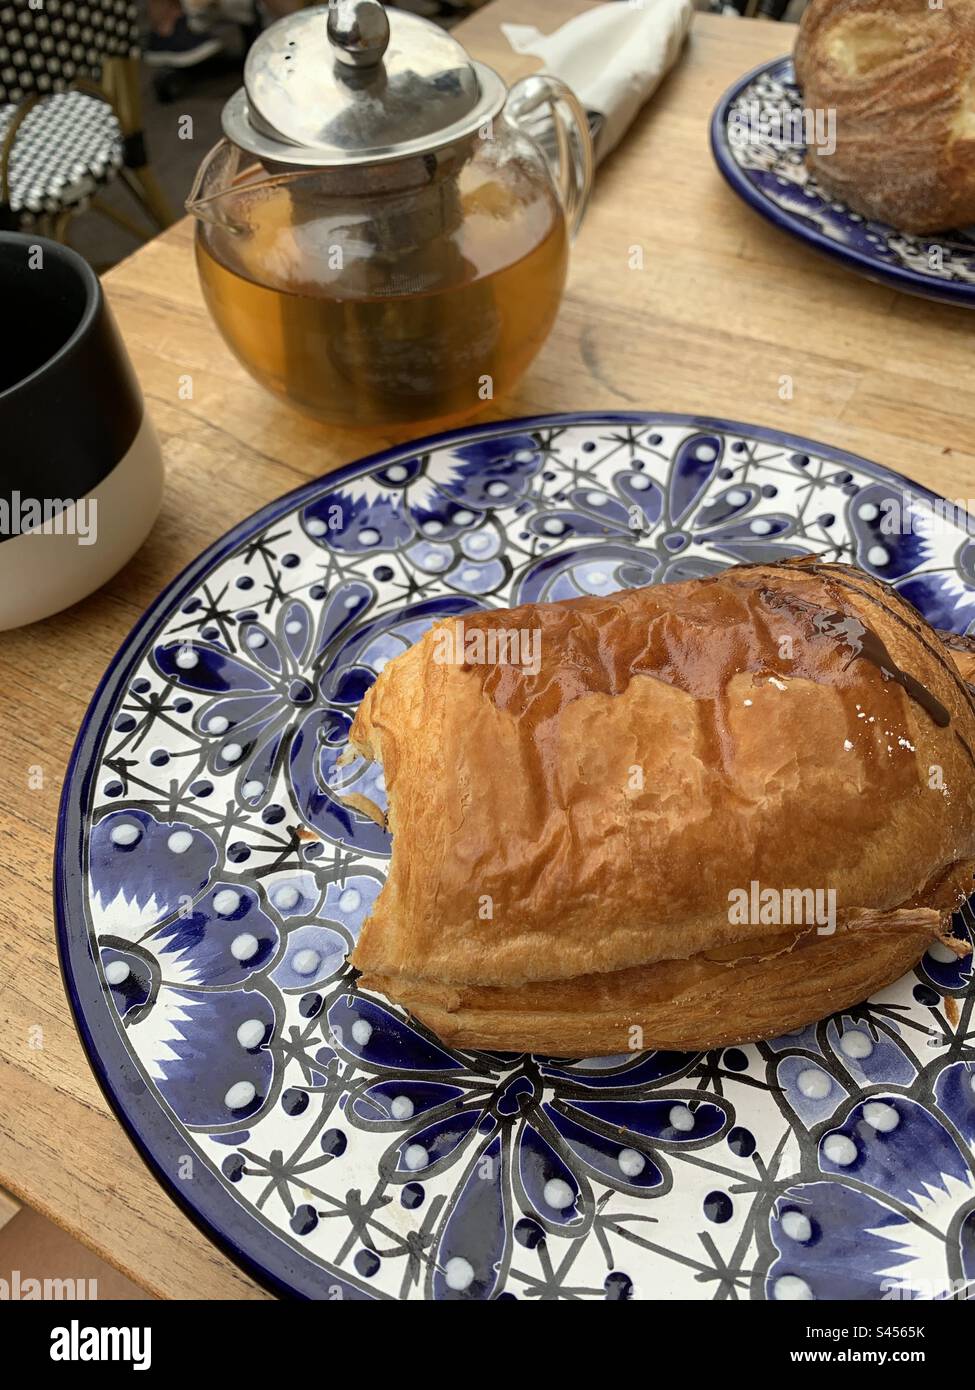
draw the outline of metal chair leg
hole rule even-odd
[[[147,242],[153,234],[130,218],[124,213],[104,202],[99,198],[91,200],[90,207],[113,222],[141,242]]]
[[[52,217],[52,235],[53,239],[63,244],[68,245],[68,231],[74,215],[74,210],[69,208],[62,211]]]
[[[147,164],[140,167],[123,168],[120,172],[128,188],[161,231],[170,226],[175,220],[153,170]]]

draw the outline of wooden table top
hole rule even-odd
[[[53,1219],[149,1290],[165,1297],[267,1298],[180,1213],[145,1168],[97,1089],[74,1028],[59,977],[51,909],[52,846],[61,781],[82,715],[109,659],[145,607],[171,578],[224,531],[280,493],[409,433],[359,435],[317,427],[278,404],[250,381],[219,340],[202,304],[191,251],[192,224],[185,219],[108,274],[105,284],[165,447],[168,486],[161,518],[140,554],[99,594],[47,622],[0,637],[0,833],[2,957],[0,976],[0,1184]],[[589,216],[575,245],[567,294],[551,338],[515,394],[493,402],[486,419],[562,410],[646,408],[717,415],[801,433],[888,464],[950,497],[975,496],[975,359],[970,312],[916,300],[849,275],[768,226],[734,197],[716,171],[707,146],[708,117],[721,92],[751,67],[790,49],[795,30],[782,24],[698,15],[682,62],[599,173]],[[458,30],[472,52],[513,79],[538,65],[510,54],[499,21],[526,17],[519,0],[495,0]],[[530,19],[546,32],[585,7],[585,0],[534,0]],[[644,269],[630,270],[629,248],[644,247]],[[193,400],[180,400],[180,377],[193,378]],[[793,378],[793,399],[780,399],[781,376]],[[43,786],[29,789],[30,768],[42,769]]]

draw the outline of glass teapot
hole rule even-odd
[[[557,313],[566,274],[568,245],[583,216],[592,180],[592,146],[585,113],[569,88],[551,76],[530,76],[508,90],[495,71],[470,59],[456,39],[428,21],[369,0],[333,0],[283,18],[262,33],[247,55],[243,88],[227,101],[222,118],[225,137],[203,160],[186,206],[197,218],[196,255],[206,303],[223,338],[250,374],[277,395],[324,422],[355,427],[463,419],[512,388],[546,338]]]

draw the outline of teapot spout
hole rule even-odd
[[[241,151],[224,136],[207,154],[198,169],[188,196],[184,204],[186,211],[204,223],[235,231],[239,220],[232,215],[232,209],[254,184],[243,179]],[[263,182],[265,177],[261,169],[259,182]]]

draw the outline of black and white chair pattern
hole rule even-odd
[[[119,120],[108,103],[78,90],[52,94],[28,106],[0,106],[0,148],[8,153],[0,169],[0,223],[12,229],[66,219],[87,206],[91,196],[123,166],[123,140]]]
[[[102,185],[121,174],[154,223],[164,227],[172,219],[147,162],[142,134],[138,81],[140,35],[135,0],[0,0],[0,227],[34,226],[62,240],[72,216],[85,208]],[[139,237],[144,237],[144,230],[114,208],[99,208]]]

